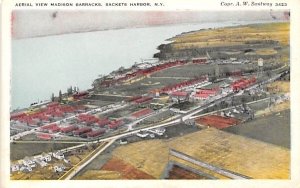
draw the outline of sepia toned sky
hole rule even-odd
[[[143,27],[168,24],[191,23],[216,22],[223,21],[237,21],[260,20],[271,20],[275,19],[282,20],[286,19],[284,16],[284,11],[272,11],[268,10],[264,11],[90,11],[71,11],[61,10],[57,11],[53,10],[17,10],[12,13],[12,34],[13,38],[23,38],[53,35],[77,32],[93,31],[98,30],[116,29],[130,27]]]

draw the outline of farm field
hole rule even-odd
[[[227,179],[223,176],[209,171],[185,161],[169,155],[169,149],[173,149],[187,154],[195,158],[210,164],[224,168],[253,178],[262,179],[268,178],[273,179],[285,179],[289,178],[290,151],[285,148],[279,147],[266,143],[222,131],[213,128],[209,128],[197,132],[185,135],[181,137],[168,139],[169,140],[150,140],[138,142],[119,147],[113,152],[113,156],[158,179],[162,173],[169,160],[172,160],[199,170],[221,179]]]

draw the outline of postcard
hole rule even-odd
[[[286,0],[276,1],[214,1],[208,2],[192,0],[160,1],[79,1],[37,1],[3,1],[2,6],[1,119],[1,187],[51,187],[55,186],[90,187],[236,187],[299,187],[299,98],[297,87],[299,80],[299,40],[296,35],[299,31],[299,2]]]

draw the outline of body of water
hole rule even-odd
[[[141,59],[153,58],[153,54],[157,52],[157,46],[166,42],[165,40],[183,32],[203,29],[239,25],[244,24],[255,23],[258,21],[246,22],[239,22],[236,21],[232,22],[170,25],[165,26],[138,28],[133,28],[82,33],[78,33],[44,37],[13,40],[12,42],[11,105],[11,110],[19,108],[28,107],[31,103],[43,100],[49,100],[52,93],[58,95],[59,90],[66,91],[69,86],[78,86],[81,91],[90,88],[93,80],[97,78],[99,74],[107,74],[114,70],[118,69],[120,66],[129,67],[136,62],[141,62]]]

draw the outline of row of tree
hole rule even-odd
[[[67,92],[66,95],[69,96],[70,96],[75,93],[79,92],[79,87],[73,86],[75,87],[69,86],[71,87],[67,88]],[[60,90],[59,89],[58,102],[61,102],[63,97],[62,91]],[[55,96],[53,92],[51,96],[51,101],[54,102],[55,100]]]

